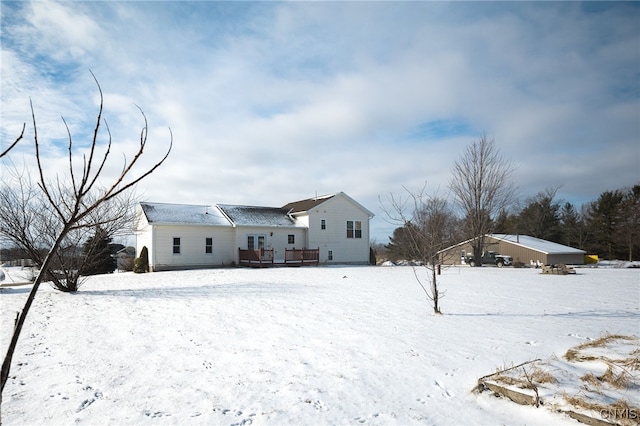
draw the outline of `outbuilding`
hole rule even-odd
[[[581,265],[585,263],[585,251],[550,241],[525,235],[513,234],[486,234],[484,251],[494,251],[500,254],[511,256],[516,264],[535,265],[563,264],[570,265]],[[444,263],[453,264],[461,264],[465,254],[473,253],[472,244],[473,238],[441,251],[440,253]]]

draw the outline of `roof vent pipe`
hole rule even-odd
[[[516,242],[519,243],[519,234],[516,234]]]

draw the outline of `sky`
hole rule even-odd
[[[173,134],[173,146],[166,164],[138,185],[137,194],[146,201],[182,203],[281,206],[292,201],[343,191],[374,213],[371,238],[385,244],[395,227],[384,212],[390,197],[421,191],[449,198],[450,172],[467,147],[484,134],[493,139],[502,156],[514,166],[513,182],[523,200],[549,188],[558,188],[556,198],[577,205],[596,200],[602,192],[640,184],[640,3],[622,2],[170,2],[159,1],[1,2],[1,147],[13,142],[26,122],[25,138],[9,156],[14,165],[32,164],[33,148],[32,102],[47,176],[64,175],[68,162],[66,123],[72,136],[77,165],[90,143],[100,102],[93,72],[104,94],[103,122],[98,140],[103,150],[108,139],[107,122],[113,144],[103,180],[107,183],[137,151],[145,116],[148,121],[148,137],[138,174],[165,155]]]

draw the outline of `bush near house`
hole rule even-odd
[[[141,251],[140,256],[135,259],[133,271],[136,273],[145,273],[149,271],[148,249],[144,245]]]

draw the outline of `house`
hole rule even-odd
[[[112,255],[116,260],[117,264],[117,269],[121,271],[129,271],[133,269],[134,264],[134,260],[136,256],[136,248],[131,246],[127,246],[122,248]]]
[[[485,235],[486,241],[485,251],[494,251],[500,254],[511,256],[514,261],[529,265],[533,264],[537,265],[560,264],[580,265],[585,263],[585,251],[553,242],[525,235],[495,234]],[[462,255],[473,253],[471,244],[473,238],[448,248],[440,252],[446,263],[460,264]]]
[[[136,217],[137,255],[145,245],[148,249],[150,269],[154,271],[174,269],[203,268],[244,264],[255,265],[297,263],[367,264],[369,259],[370,219],[375,215],[343,192],[293,202],[280,207],[270,207],[218,204],[214,206],[140,202]]]

